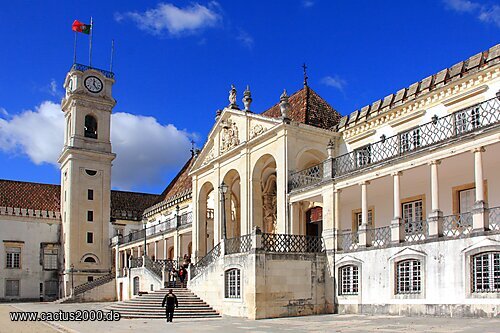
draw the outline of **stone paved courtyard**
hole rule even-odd
[[[10,321],[9,311],[68,311],[98,309],[104,309],[108,303],[63,304],[40,303],[0,304],[0,333],[25,332],[39,332],[43,333],[56,332],[139,332],[143,333],[164,331],[166,327],[175,328],[175,332],[222,332],[226,333],[239,332],[249,332],[253,333],[268,332],[395,332],[470,332],[487,333],[500,332],[500,319],[447,318],[427,317],[373,316],[355,315],[328,315],[288,318],[260,320],[256,321],[228,317],[216,319],[200,320],[178,320],[168,324],[163,320],[153,320],[123,319],[117,322],[67,322],[47,323],[33,322],[15,323]]]

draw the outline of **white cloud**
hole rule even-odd
[[[5,117],[9,116],[9,114],[5,108],[0,107],[0,116],[4,116]]]
[[[343,92],[344,90],[344,88],[347,84],[347,82],[343,79],[338,76],[339,75],[336,75],[332,76],[326,76],[321,79],[321,83],[328,86],[335,88]]]
[[[138,116],[127,113],[120,112],[112,115],[112,121],[111,134],[113,150],[117,155],[112,168],[113,186],[123,189],[129,189],[142,185],[151,185],[162,181],[162,176],[166,172],[176,170],[185,163],[189,155],[191,134],[178,129],[173,125],[162,125],[153,117]],[[33,110],[28,110],[13,116],[8,120],[0,118],[0,150],[12,154],[23,154],[29,157],[32,162],[36,164],[48,163],[58,167],[57,161],[63,145],[64,127],[64,115],[61,111],[60,105],[46,100]]]
[[[51,95],[56,96],[60,95],[60,91],[59,93],[57,82],[53,79],[52,79],[49,85],[49,88]]]
[[[473,1],[467,0],[442,0],[449,9],[462,13],[468,13],[473,15],[477,17],[480,21],[493,24],[500,28],[500,6],[496,4],[491,5]]]
[[[311,0],[303,0],[302,3],[303,7],[308,8],[314,6],[315,2]]]
[[[135,12],[119,13],[115,14],[115,20],[119,22],[125,20],[129,19],[136,23],[139,29],[143,30],[155,35],[163,35],[165,32],[172,36],[179,36],[185,34],[189,34],[198,32],[206,28],[216,26],[222,18],[220,11],[220,7],[217,2],[213,1],[206,6],[196,3],[190,5],[183,8],[178,7],[170,3],[159,3],[156,8],[146,10],[145,12]]]
[[[242,43],[242,45],[249,49],[252,49],[254,44],[254,40],[252,36],[246,32],[242,30],[241,29],[239,33],[236,37],[236,39]]]

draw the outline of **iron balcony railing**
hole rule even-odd
[[[468,212],[467,213],[445,216],[443,218],[443,227],[442,229],[444,237],[449,237],[456,238],[463,237],[468,235],[472,232],[473,228],[473,220],[472,213]]]
[[[252,235],[250,234],[249,234],[225,240],[225,254],[245,253],[250,251],[252,247]]]
[[[200,260],[195,264],[190,266],[192,270],[191,271],[191,277],[197,276],[200,273],[213,263],[216,260],[221,256],[221,243],[219,243]]]
[[[81,64],[75,63],[74,63],[71,68],[71,70],[85,71],[91,69],[99,72],[105,76],[105,77],[113,79],[114,77],[114,73],[112,72],[96,68]]]
[[[297,235],[263,233],[261,240],[261,249],[267,252],[290,253],[314,253],[323,252],[325,248],[321,237],[317,236]]]
[[[489,223],[489,229],[492,230],[496,231],[500,231],[500,207],[494,207],[488,209]]]
[[[458,111],[446,116],[439,118],[435,116],[430,122],[387,138],[383,137],[379,141],[334,158],[300,171],[291,173],[289,179],[289,191],[317,184],[325,180],[335,179],[369,167],[375,166],[396,158],[410,154],[454,138],[461,137],[494,125],[500,121],[500,102],[498,98],[494,98]]]
[[[164,222],[136,231],[130,233],[122,237],[118,242],[120,244],[125,244],[137,241],[138,240],[143,240],[145,236],[148,237],[152,237],[162,233],[167,232],[174,230],[179,227],[192,224],[192,212],[188,212],[176,217],[172,218]]]

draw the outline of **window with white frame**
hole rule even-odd
[[[400,139],[401,151],[404,152],[410,151],[420,147],[421,143],[420,129],[416,128],[418,129],[411,130],[401,134]]]
[[[357,295],[359,288],[359,276],[358,267],[354,265],[347,265],[339,268],[339,274],[340,278],[339,283],[339,295]]]
[[[360,227],[362,223],[362,212],[356,212],[355,215],[355,220],[357,228],[359,229],[359,225]],[[373,209],[369,209],[368,212],[368,220],[367,222],[368,226],[373,226]]]
[[[58,266],[58,249],[56,248],[44,248],[43,253],[43,264],[44,270],[57,270]]]
[[[15,297],[20,296],[20,280],[12,280],[8,279],[7,281],[6,279],[5,292],[5,296],[8,297]]]
[[[480,253],[472,257],[472,293],[500,292],[500,252],[488,252],[486,253]]]
[[[422,230],[423,226],[422,222],[423,216],[423,200],[414,200],[416,201],[407,202],[402,204],[402,219],[404,223],[405,227],[405,231],[408,235],[408,233],[421,233],[425,230]]]
[[[240,270],[235,268],[231,269],[230,269],[225,272],[225,298],[241,298],[241,283]]]
[[[461,190],[458,192],[459,200],[459,214],[471,212],[472,211],[475,200],[475,189],[474,187],[469,189]]]
[[[410,259],[397,262],[396,267],[396,294],[413,294],[421,292],[421,262],[416,259]]]
[[[357,167],[361,167],[367,165],[372,162],[371,161],[371,146],[369,145],[362,148],[355,150],[356,160],[356,165]]]
[[[19,247],[7,247],[6,250],[6,268],[20,268],[21,248]]]
[[[479,107],[466,110],[455,113],[455,124],[457,133],[462,133],[470,131],[480,126],[480,111]]]

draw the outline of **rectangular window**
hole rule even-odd
[[[54,248],[44,248],[43,253],[43,264],[44,270],[57,270],[58,268],[58,249]]]
[[[471,188],[471,189],[462,190],[458,192],[459,198],[459,214],[471,212],[475,201],[475,188]]]
[[[95,281],[94,280],[93,276],[88,276],[87,279],[88,283],[89,282]]]
[[[401,152],[405,152],[413,150],[421,146],[421,140],[420,129],[415,129],[401,134],[400,137]]]
[[[405,233],[424,233],[422,220],[423,220],[423,200],[417,200],[415,201],[407,202],[402,204],[402,217],[405,227]]]
[[[6,268],[20,268],[21,248],[19,247],[7,247],[6,250]]]
[[[354,295],[358,294],[359,278],[358,271],[358,267],[353,265],[349,265],[340,268],[339,271],[340,279],[339,294],[344,295]]]
[[[49,281],[45,281],[45,295],[51,297],[56,297],[58,292],[58,281],[56,280],[47,280]]]
[[[410,260],[405,260],[397,263],[397,273],[396,294],[404,294],[421,293],[421,268],[420,261],[412,259]]]
[[[225,272],[225,298],[240,298],[241,296],[240,274],[240,270],[238,269],[230,269]]]
[[[94,218],[93,211],[89,210],[88,212],[87,210],[87,221],[92,222]]]
[[[7,297],[15,297],[20,296],[20,280],[6,280],[6,284],[5,295]]]
[[[473,130],[481,125],[480,110],[478,106],[474,108],[457,112],[455,114],[455,122],[456,132],[460,134],[460,133],[464,133]]]
[[[88,196],[88,200],[93,200],[94,196],[94,191],[92,189],[88,189],[88,194],[87,192]]]
[[[369,145],[355,150],[356,160],[356,165],[357,167],[361,167],[367,165],[372,162],[371,161],[371,146]]]
[[[91,244],[92,242],[93,244],[93,233],[91,232],[87,232],[87,243]]]
[[[356,224],[355,227],[356,227],[354,231],[358,230],[362,223],[362,212],[356,212],[355,215],[355,220]],[[368,212],[368,226],[373,226],[373,209],[369,209]]]

